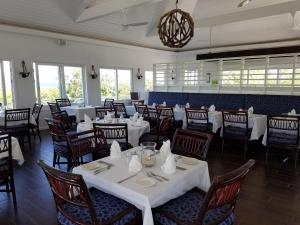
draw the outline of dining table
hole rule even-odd
[[[79,123],[82,121],[84,121],[84,116],[85,114],[91,118],[94,119],[96,117],[96,113],[95,110],[96,106],[88,106],[90,105],[83,106],[71,105],[73,106],[69,106],[61,107],[62,112],[63,111],[65,111],[69,114],[68,115],[76,116],[76,122]]]
[[[97,123],[101,124],[106,123],[110,123],[113,125],[117,123],[126,123],[128,128],[128,142],[134,147],[139,145],[139,138],[144,134],[150,132],[150,123],[147,121],[142,121],[140,124],[136,122],[131,119],[123,119],[120,118],[116,119],[112,119],[112,121],[106,121],[105,119],[92,121],[93,123]],[[77,124],[77,132],[83,132],[92,129],[92,124],[88,124],[84,122],[82,122]]]
[[[12,155],[12,159],[17,161],[18,165],[22,165],[24,163],[24,159],[19,143],[17,138],[13,137],[11,137],[11,141]],[[0,154],[0,159],[8,156],[8,152],[3,152],[1,153]],[[0,143],[0,145],[3,145],[3,143]]]
[[[151,167],[145,167],[144,165],[140,172],[136,173],[129,172],[129,165],[130,159],[128,155],[141,153],[141,147],[135,147],[135,148],[122,152],[122,156],[117,159],[113,159],[109,156],[93,162],[108,164],[110,165],[107,169],[97,173],[91,170],[88,170],[82,166],[74,167],[73,173],[82,175],[88,187],[92,187],[122,199],[132,204],[142,211],[143,215],[143,225],[154,225],[152,209],[182,195],[188,191],[196,187],[207,192],[211,184],[207,162],[194,159],[194,164],[187,164],[183,161],[184,157],[175,155],[177,168],[175,173],[171,175],[167,175],[162,171],[161,167],[164,162],[163,157],[159,152],[156,156],[156,164]],[[140,182],[145,179],[150,179],[153,181],[151,185]],[[127,154],[129,150],[131,154]]]

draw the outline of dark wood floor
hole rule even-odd
[[[275,157],[267,168],[264,163],[264,152],[262,148],[254,147],[249,155],[257,160],[254,170],[249,175],[244,184],[236,209],[237,225],[300,225],[300,181],[298,173],[293,168],[293,162],[282,163],[279,157]],[[51,140],[48,134],[44,132],[42,143],[36,140],[34,149],[32,151],[24,150],[25,164],[15,170],[15,177],[18,206],[18,212],[14,213],[12,202],[5,193],[0,193],[0,225],[10,225],[14,224],[25,225],[56,225],[56,213],[53,199],[47,182],[41,170],[36,163],[38,159],[42,159],[51,165],[52,161],[52,145]],[[243,163],[241,145],[229,146],[222,155],[218,149],[218,143],[213,150],[209,152],[208,159],[211,177],[215,175],[221,174],[237,167]]]

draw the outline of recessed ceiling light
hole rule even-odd
[[[238,5],[238,8],[240,8],[244,7],[249,4],[252,0],[245,0],[241,1]]]

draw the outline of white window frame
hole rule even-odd
[[[86,83],[85,75],[86,71],[85,66],[76,64],[67,64],[55,63],[43,62],[35,61],[34,60],[33,65],[35,65],[34,71],[35,69],[36,76],[34,77],[36,92],[36,102],[41,103],[40,84],[38,67],[39,65],[50,66],[57,66],[58,68],[58,75],[59,85],[58,90],[59,88],[59,94],[61,98],[66,98],[65,78],[64,67],[80,67],[82,71],[81,77],[82,83],[82,92],[84,101],[86,104],[86,87],[85,83]]]
[[[132,68],[118,67],[101,66],[99,66],[99,76],[101,76],[100,71],[102,69],[111,70],[115,70],[116,74],[115,86],[116,88],[116,100],[119,101],[119,97],[119,96],[118,89],[119,91],[118,84],[118,70],[126,70],[130,71],[130,87],[131,93],[133,90],[133,70]],[[101,92],[101,77],[99,80],[99,87],[100,99],[102,99]],[[123,101],[130,100],[130,97],[129,99],[125,99],[121,100],[120,101]]]
[[[5,78],[4,71],[4,67],[3,62],[5,61],[9,61],[10,63],[10,80],[12,95],[12,103],[14,108],[15,106],[15,92],[13,78],[14,74],[13,67],[13,60],[6,58],[0,58],[1,79],[2,91],[3,100],[2,105],[7,105],[6,89]]]

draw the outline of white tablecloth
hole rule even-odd
[[[143,225],[153,225],[152,208],[162,205],[170,200],[180,196],[195,187],[201,188],[202,190],[207,191],[210,186],[210,180],[208,166],[205,161],[199,161],[199,164],[195,165],[187,165],[177,162],[177,165],[188,169],[184,171],[178,169],[174,175],[165,175],[161,170],[162,161],[159,154],[157,156],[157,162],[154,167],[145,169],[145,168],[135,176],[120,184],[117,182],[132,175],[132,174],[128,172],[128,161],[125,156],[117,160],[112,160],[108,157],[101,160],[115,165],[108,170],[95,175],[90,171],[85,170],[80,167],[73,168],[73,173],[81,174],[88,185],[105,192],[120,198],[134,205],[143,212]],[[157,182],[155,186],[147,188],[137,185],[136,180],[142,177],[146,177],[145,171],[151,171],[169,179],[169,181]]]
[[[127,105],[129,106],[125,106],[127,113],[128,114],[126,115],[133,116],[136,111],[135,108],[135,106],[131,105]]]
[[[61,107],[61,110],[65,110],[68,114],[68,115],[72,115],[76,116],[76,119],[77,123],[78,123],[84,120],[84,116],[85,114],[89,116],[90,118],[95,119],[96,116],[95,107],[89,106],[82,107],[76,106],[68,106],[64,107]]]
[[[208,119],[211,124],[212,122],[212,132],[216,133],[218,129],[222,127],[222,112],[216,111],[214,112],[208,112]],[[186,129],[187,127],[187,122],[186,117],[184,114],[183,123],[183,128]]]
[[[134,147],[138,146],[139,144],[139,138],[144,134],[148,132],[150,132],[150,123],[146,121],[142,121],[144,122],[140,125],[135,125],[137,124],[133,122],[128,119],[124,119],[124,122],[128,124],[128,142]],[[82,132],[90,129],[91,128],[84,123],[79,123],[77,126],[77,132]],[[99,120],[101,121],[92,121],[95,123],[104,123],[104,120]]]
[[[19,165],[22,165],[24,162],[24,158],[18,141],[15,137],[11,137],[12,145],[12,158],[17,161]],[[6,153],[0,153],[0,159],[8,156],[8,154]]]

